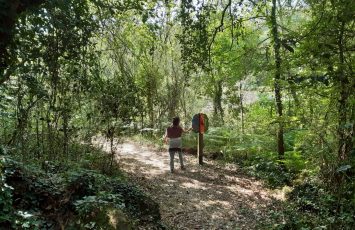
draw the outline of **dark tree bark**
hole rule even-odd
[[[347,77],[344,69],[345,65],[344,52],[344,38],[345,22],[341,20],[340,24],[338,42],[339,61],[338,76],[339,93],[340,95],[338,102],[338,158],[342,161],[348,159],[350,153],[352,148],[352,131],[349,125],[347,125],[349,117],[348,116],[349,110],[347,105],[349,97],[349,81]]]
[[[242,82],[240,82],[239,87],[239,92],[240,104],[241,124],[241,133],[244,134],[244,108],[243,99],[244,101],[243,96],[243,91],[242,93],[243,87]]]
[[[276,108],[279,119],[279,125],[277,133],[278,154],[281,159],[284,157],[285,148],[284,147],[284,143],[283,132],[284,134],[282,118],[283,114],[283,110],[281,90],[280,79],[281,81],[281,62],[280,47],[281,47],[278,30],[276,15],[276,11],[277,5],[276,0],[272,0],[271,22],[271,26],[272,26],[271,30],[274,43],[275,66],[274,85],[274,89],[276,105]]]
[[[222,86],[223,82],[222,80],[218,80],[215,85],[214,88],[214,114],[216,117],[220,117],[220,120],[223,125],[224,122],[224,111],[222,105],[222,104],[223,87]]]

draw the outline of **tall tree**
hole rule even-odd
[[[282,88],[281,83],[281,73],[282,75],[281,63],[282,61],[280,51],[281,45],[279,35],[277,19],[277,14],[276,16],[277,8],[277,0],[272,0],[272,6],[270,18],[270,24],[271,28],[270,28],[273,40],[274,56],[275,59],[274,88],[276,106],[276,110],[278,115],[278,124],[277,139],[278,153],[280,158],[282,159],[284,155],[285,151],[284,142],[284,136],[283,113],[282,96],[281,92]]]

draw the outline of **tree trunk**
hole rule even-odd
[[[284,145],[284,140],[283,136],[284,130],[282,118],[283,114],[282,98],[281,91],[281,87],[280,83],[281,79],[281,65],[280,44],[276,15],[276,11],[277,5],[276,0],[272,0],[271,22],[271,26],[272,26],[271,30],[274,43],[275,66],[274,87],[277,114],[279,119],[278,125],[279,124],[277,135],[278,154],[280,159],[283,159],[285,150]]]
[[[224,122],[224,112],[222,106],[222,95],[223,93],[222,82],[223,84],[222,80],[218,80],[215,85],[214,100],[214,113],[215,117],[219,118],[223,126]]]
[[[39,115],[39,111],[37,108],[36,113],[36,145],[37,143],[36,155],[37,159],[39,159],[41,154],[40,153],[40,140],[39,125],[39,119],[40,113]]]
[[[57,130],[58,116],[58,112],[56,112],[58,90],[58,86],[60,82],[59,69],[59,65],[58,61],[59,57],[59,40],[57,31],[53,31],[53,40],[50,41],[53,46],[48,50],[52,56],[48,63],[47,63],[49,71],[50,78],[51,92],[49,100],[49,108],[46,115],[48,134],[47,132],[48,149],[49,159],[53,160],[57,157],[56,150],[55,141],[59,139],[55,137],[55,133]],[[52,118],[52,111],[55,114]]]
[[[348,106],[347,106],[349,95],[348,86],[349,82],[344,70],[345,63],[344,58],[344,46],[343,42],[344,36],[345,23],[346,22],[342,21],[340,27],[339,35],[338,39],[339,59],[338,80],[340,97],[338,101],[338,156],[339,160],[343,161],[348,159],[352,146],[351,127],[347,125],[348,121]]]
[[[243,99],[242,86],[242,82],[240,82],[239,86],[239,90],[240,106],[241,122],[241,133],[244,134],[244,110]]]
[[[65,108],[62,119],[63,119],[63,155],[67,160],[69,157],[69,134],[68,129],[69,117],[67,109]]]

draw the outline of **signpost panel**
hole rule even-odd
[[[203,149],[204,145],[203,140],[203,135],[208,129],[208,124],[209,126],[207,114],[200,113],[199,114],[195,114],[192,120],[192,127],[194,132],[199,134],[198,135],[197,151],[199,163],[201,166],[203,163]]]
[[[195,133],[204,133],[208,131],[209,123],[207,115],[202,113],[199,113],[194,115],[192,121],[192,128]]]

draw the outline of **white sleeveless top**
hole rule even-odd
[[[182,138],[180,137],[176,138],[169,138],[169,148],[182,148]]]

